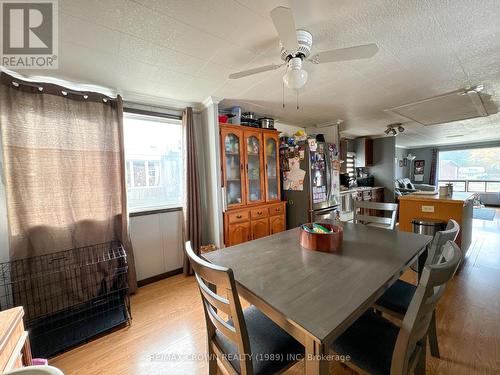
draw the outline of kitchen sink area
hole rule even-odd
[[[345,188],[340,191],[340,220],[346,222],[353,220],[354,210],[354,201],[359,201],[384,202],[384,187],[378,186],[372,187],[359,187]]]

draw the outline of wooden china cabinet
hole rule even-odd
[[[277,233],[285,230],[285,202],[281,202],[279,158],[279,137],[278,132],[274,130],[253,128],[236,125],[220,124],[220,135],[222,159],[222,185],[225,189],[226,210],[224,214],[224,241],[226,246],[231,246],[251,240]]]

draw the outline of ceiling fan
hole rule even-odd
[[[316,64],[369,58],[373,56],[378,52],[378,48],[376,44],[369,44],[351,47],[320,52],[311,56],[311,50],[313,42],[312,34],[306,30],[296,30],[293,13],[290,8],[280,6],[273,9],[270,14],[280,40],[281,52],[281,58],[284,62],[280,64],[272,64],[238,72],[229,75],[229,79],[237,79],[264,72],[278,69],[287,64],[287,70],[283,77],[283,82],[288,88],[297,90],[303,87],[307,81],[308,75],[307,71],[303,69],[303,63],[304,61]]]

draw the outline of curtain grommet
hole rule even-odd
[[[20,85],[18,82],[12,81],[12,85],[15,87],[19,87]]]

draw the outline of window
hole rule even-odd
[[[350,182],[351,181],[355,181],[356,180],[355,171],[355,164],[356,154],[352,152],[347,152],[346,165],[346,171],[349,177]]]
[[[124,113],[124,129],[127,191],[128,207],[131,212],[137,212],[149,210],[178,207],[182,206],[182,197],[183,191],[182,184],[183,174],[182,145],[182,126],[180,120],[140,114]]]
[[[446,151],[439,151],[439,184],[444,185],[449,182],[452,182],[456,191],[481,192],[500,192],[500,147],[492,147],[488,148],[481,148]]]

